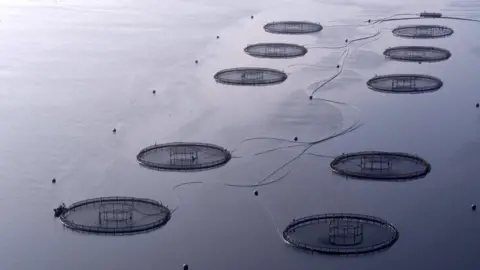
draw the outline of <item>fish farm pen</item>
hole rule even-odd
[[[388,58],[395,60],[401,61],[420,62],[436,62],[446,60],[450,58],[452,54],[448,50],[440,48],[428,46],[399,46],[386,49],[383,54]]]
[[[431,165],[426,161],[420,157],[404,153],[394,152],[371,151],[367,152],[358,152],[346,154],[337,157],[331,162],[330,166],[333,171],[338,174],[349,177],[357,178],[381,180],[404,180],[417,179],[425,176],[431,171]]]
[[[253,86],[263,86],[277,84],[284,82],[288,78],[287,74],[281,71],[273,69],[267,68],[261,68],[248,67],[244,68],[235,68],[222,70],[218,72],[214,75],[214,78],[218,83],[230,85]]]
[[[364,254],[384,250],[392,246],[399,239],[399,232],[394,226],[386,221],[376,217],[364,215],[341,213],[336,213],[332,214],[326,214],[309,216],[294,220],[287,226],[283,232],[283,239],[289,244],[297,248],[308,251],[334,255],[347,255]]]
[[[376,76],[367,81],[367,86],[371,89],[375,91],[383,92],[388,93],[408,93],[412,94],[421,93],[431,92],[435,91],[439,89],[443,86],[443,82],[438,78],[431,76],[427,75],[411,74],[393,74],[389,75]]]
[[[102,197],[81,201],[73,204],[66,209],[60,217],[60,219],[64,226],[75,231],[90,233],[116,235],[142,233],[154,230],[159,228],[166,224],[171,218],[171,212],[166,206],[159,202],[150,199],[129,197]]]
[[[323,26],[317,23],[310,22],[306,21],[281,21],[277,22],[272,22],[268,23],[263,27],[266,32],[277,34],[306,34],[320,32],[323,28]]]
[[[226,164],[231,158],[230,152],[219,146],[211,144],[202,143],[180,142],[172,142],[174,143],[156,144],[142,149],[137,156],[137,161],[142,165],[156,170],[179,171],[196,171],[216,168]]]
[[[251,56],[261,58],[292,58],[304,56],[308,51],[304,46],[299,45],[295,44],[283,43],[259,43],[257,44],[248,45],[244,50],[244,51]]]
[[[450,28],[445,26],[435,25],[408,25],[406,26],[400,26],[392,30],[394,36],[406,38],[416,38],[420,39],[431,38],[438,38],[447,37],[453,34],[454,30]]]

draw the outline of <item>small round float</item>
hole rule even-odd
[[[369,152],[360,152],[345,154],[337,157],[331,162],[330,166],[333,171],[338,174],[349,177],[365,179],[400,181],[401,180],[408,180],[417,179],[425,176],[431,171],[431,165],[426,161],[420,157],[404,153],[394,152],[371,151]]]
[[[398,37],[409,38],[418,38],[422,39],[435,38],[447,37],[453,34],[454,30],[448,27],[439,25],[408,25],[404,26],[399,26],[392,30],[393,35]]]
[[[300,45],[287,43],[259,43],[255,44],[249,45],[243,50],[249,55],[254,57],[265,58],[292,58],[304,56],[308,51],[305,47]]]
[[[443,86],[443,82],[438,78],[431,76],[427,75],[413,74],[393,74],[387,75],[377,76],[367,81],[367,85],[370,89],[381,92],[392,93],[422,93],[435,91],[439,89]]]
[[[399,46],[386,49],[383,54],[388,58],[395,60],[403,61],[418,62],[436,62],[446,60],[450,58],[452,54],[448,50],[440,48],[435,47],[419,46]]]
[[[242,68],[235,68],[222,70],[218,72],[214,75],[214,79],[219,83],[230,85],[260,86],[270,85],[282,83],[288,78],[287,74],[281,71],[273,69],[267,68],[246,67]]]
[[[318,32],[322,30],[323,26],[317,23],[310,22],[306,21],[280,21],[278,22],[271,22],[264,25],[264,30],[267,32],[277,34],[306,34]]]
[[[140,164],[148,168],[159,170],[174,171],[196,171],[216,168],[226,164],[231,158],[230,152],[223,148],[216,145],[203,143],[174,142],[170,143],[149,146],[141,150],[137,156],[137,159]]]
[[[297,219],[287,226],[283,232],[283,239],[289,244],[297,248],[312,252],[336,255],[349,255],[369,253],[384,250],[392,246],[399,239],[399,232],[394,226],[386,221],[376,217],[364,215],[341,213],[315,215]]]
[[[119,235],[120,234],[132,234],[145,232],[154,230],[166,224],[169,220],[171,216],[170,210],[165,206],[159,202],[150,199],[127,197],[102,197],[81,201],[73,204],[64,210],[60,218],[61,222],[68,228],[77,231],[90,233]]]

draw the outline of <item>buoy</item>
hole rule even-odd
[[[310,96],[309,99],[312,100],[313,98],[313,96]]]
[[[370,20],[369,18],[368,23],[371,23],[371,19]]]
[[[114,134],[115,132],[116,134],[116,128],[115,128],[112,130]]]
[[[183,264],[183,270],[188,270],[188,268],[189,268],[187,264]]]
[[[198,60],[195,60],[195,63],[198,64]]]
[[[294,141],[297,141],[298,139],[298,137],[294,137]]]
[[[476,209],[476,205],[474,203],[471,207],[474,212]]]
[[[156,94],[156,90],[153,90],[152,93],[155,94]]]
[[[348,43],[348,39],[346,39],[345,42]]]
[[[56,179],[54,177],[52,180],[52,183],[56,183]]]
[[[480,106],[480,104],[478,102],[476,105],[476,108],[479,108]]]
[[[217,39],[219,39],[219,36],[217,36]]]
[[[340,65],[337,65],[337,68],[340,68]]]
[[[258,196],[258,191],[256,189],[254,192],[255,197],[256,196]]]
[[[252,15],[251,18],[252,19],[255,17]]]
[[[53,209],[54,213],[54,217],[58,218],[59,217],[64,213],[67,209],[64,203],[61,203],[58,207]]]

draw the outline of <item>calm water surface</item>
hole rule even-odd
[[[371,35],[378,30],[372,27],[341,26],[400,13],[416,13],[426,10],[439,11],[449,15],[480,19],[480,1],[401,1],[357,0],[297,1],[143,0],[1,0],[0,5],[0,188],[0,269],[72,269],[178,269],[187,262],[193,270],[222,269],[479,269],[478,250],[480,246],[480,216],[470,210],[470,204],[479,203],[480,115],[475,106],[479,99],[480,24],[449,20],[392,22],[378,25],[383,34],[376,42],[351,44],[342,74],[318,92],[315,96],[349,103],[359,108],[308,100],[312,84],[332,76],[344,50],[313,49],[303,58],[280,60],[256,59],[242,53],[246,44],[277,41],[338,47],[347,39]],[[225,183],[254,184],[300,152],[296,148],[255,156],[259,151],[282,145],[272,140],[239,144],[245,138],[262,136],[309,141],[322,138],[347,127],[359,119],[366,125],[362,129],[311,148],[310,153],[331,155],[360,150],[401,151],[418,154],[432,163],[432,172],[424,179],[403,183],[387,183],[349,180],[333,175],[328,167],[329,160],[306,155],[278,173],[276,177],[289,173],[282,181],[260,188],[258,198],[252,195],[254,189],[225,187]],[[367,256],[344,258],[312,255],[297,251],[283,243],[278,233],[295,217],[328,212],[350,212],[379,216],[395,224],[400,232],[400,240],[389,251]],[[63,201],[68,204],[87,198],[112,195],[136,196],[156,199],[178,209],[165,228],[143,235],[114,237],[80,234],[69,231],[53,218],[52,209]],[[235,151],[236,158],[222,168],[198,173],[161,173],[141,168],[134,159],[137,152],[147,145],[172,141],[197,141],[214,143]],[[364,83],[374,75],[405,72],[433,75],[444,80],[444,87],[436,92],[423,95],[387,95],[368,90]],[[280,69],[291,75],[285,83],[264,88],[215,85],[212,75],[220,69],[240,66],[261,66]],[[453,56],[447,61],[431,64],[405,63],[385,60],[382,53],[385,48],[396,45],[431,45],[449,49]],[[409,40],[392,37],[390,30],[395,26],[414,22],[444,24],[456,30],[452,37],[436,40]],[[266,34],[261,27],[270,20],[298,20],[320,21],[326,28],[318,35],[286,36]],[[173,189],[177,184],[194,181],[203,182]],[[50,180],[55,177],[58,184],[52,185]]]

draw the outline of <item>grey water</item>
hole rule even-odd
[[[192,270],[222,269],[479,269],[478,250],[480,246],[480,214],[470,210],[470,204],[479,204],[480,112],[474,105],[479,102],[480,24],[466,21],[442,20],[395,21],[364,27],[353,25],[399,13],[442,12],[447,16],[480,19],[480,1],[440,0],[413,1],[345,0],[263,0],[257,1],[181,0],[0,0],[0,214],[0,269],[72,269],[180,269],[185,262]],[[385,252],[355,257],[333,257],[300,252],[284,243],[279,233],[293,218],[332,212],[347,212],[378,216],[394,224],[400,233],[399,242]],[[348,180],[333,174],[329,168],[330,159],[306,154],[277,173],[274,178],[286,175],[281,181],[257,188],[232,188],[224,184],[255,184],[302,151],[295,147],[259,155],[254,153],[289,144],[268,140],[239,144],[242,140],[254,137],[297,138],[301,141],[318,140],[348,127],[358,119],[365,124],[361,129],[310,148],[310,153],[334,156],[346,152],[365,150],[398,151],[417,154],[432,163],[432,172],[425,178],[405,183],[395,183]],[[166,226],[150,233],[131,236],[104,236],[75,233],[63,227],[51,210],[63,201],[68,205],[83,199],[116,195],[151,198],[178,209]],[[214,170],[191,173],[175,173],[152,171],[139,166],[135,158],[139,150],[151,144],[173,141],[195,141],[213,143],[234,151],[234,158],[225,166]],[[388,95],[369,90],[364,83],[372,77],[389,73],[423,73],[441,78],[445,85],[438,91],[421,95]],[[241,87],[216,84],[212,77],[218,70],[244,66],[262,66],[285,71],[290,76],[284,83],[266,87]],[[312,49],[301,59],[260,59],[249,56],[242,51],[246,45],[261,42],[283,42],[314,46],[342,46],[346,41],[371,35],[381,30],[378,40],[359,41],[341,49]],[[444,62],[416,64],[386,60],[382,53],[387,47],[425,44],[451,50],[452,57]],[[443,24],[455,30],[449,38],[420,40],[396,38],[390,31],[399,24]],[[269,35],[262,28],[265,23],[281,20],[307,20],[321,23],[325,27],[318,35]],[[340,75],[315,93],[315,97],[344,102],[349,106],[308,99],[314,85],[335,75],[345,49],[349,49]],[[179,183],[200,182],[174,189]]]

